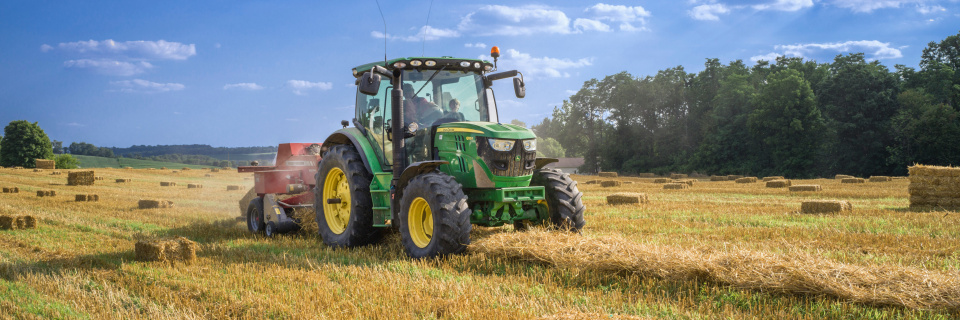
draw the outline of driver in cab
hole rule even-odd
[[[435,104],[424,98],[416,96],[416,92],[412,84],[404,83],[402,88],[404,99],[403,103],[404,111],[404,124],[417,123],[422,127],[432,125],[434,121],[442,117],[443,113],[442,109]]]

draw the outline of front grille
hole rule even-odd
[[[493,150],[486,138],[478,137],[477,141],[478,155],[483,160],[494,175],[501,176],[508,176],[513,177],[531,175],[535,166],[536,152],[528,152],[523,149],[522,140],[516,140],[512,150],[504,152]]]

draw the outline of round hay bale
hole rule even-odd
[[[759,180],[755,177],[742,177],[744,178],[739,178],[734,181],[739,184],[751,183],[755,183]]]
[[[28,215],[23,217],[24,223],[24,227],[27,229],[35,229],[37,226],[37,219],[30,215]]]
[[[619,187],[623,184],[619,181],[602,181],[601,184],[602,187]]]
[[[8,230],[13,229],[15,219],[13,217],[5,215],[1,215],[3,216],[0,216],[0,230]]]
[[[782,176],[768,176],[770,177],[765,177],[761,180],[764,182],[766,182],[774,180],[784,180],[786,179]]]
[[[848,201],[842,200],[811,200],[801,202],[801,213],[832,213],[852,210],[852,205]]]
[[[227,191],[241,190],[241,186],[237,185],[229,185],[226,187]]]
[[[627,204],[640,204],[648,202],[648,195],[641,193],[614,193],[606,197],[607,203],[612,205]]]
[[[690,185],[683,183],[667,183],[663,185],[663,189],[668,190],[687,189],[691,186]]]
[[[820,185],[794,185],[796,186],[791,186],[789,187],[789,191],[794,192],[814,192],[821,191],[822,189]]]
[[[845,178],[841,180],[841,183],[848,184],[860,184],[865,183],[865,179],[861,178]]]
[[[618,177],[618,173],[616,172],[599,172],[598,175],[600,177],[604,177],[613,178]]]
[[[869,178],[869,182],[888,182],[893,180],[891,177],[887,176],[872,176],[870,177]]]
[[[766,187],[769,188],[783,188],[791,186],[791,181],[789,180],[772,180],[766,182]]]

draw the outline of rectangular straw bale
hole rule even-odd
[[[34,169],[33,172],[43,172],[43,169]]]
[[[17,187],[4,187],[3,189],[3,193],[19,193],[19,188]]]
[[[75,196],[75,201],[80,202],[87,201],[87,195],[83,194],[78,194],[76,195]]]
[[[682,183],[668,183],[664,184],[663,189],[671,190],[682,189],[687,189],[691,186],[690,185]]]
[[[616,193],[608,195],[606,199],[608,204],[616,205],[619,204],[634,204],[647,203],[648,199],[647,195],[642,193],[625,193]]]
[[[854,183],[852,184],[860,183],[864,183],[865,181],[865,179],[861,178],[843,178],[845,179],[841,179],[841,183],[848,184]]]
[[[24,223],[24,228],[27,229],[35,229],[37,226],[37,219],[31,215],[27,215],[23,217]]]
[[[671,174],[670,178],[675,180],[680,179],[686,179],[688,176],[685,174],[678,174],[674,173],[676,174]]]
[[[742,175],[728,175],[727,177],[728,181],[735,181],[737,179],[745,177]]]
[[[35,162],[36,168],[41,169],[55,169],[56,167],[56,162],[53,160],[39,159],[35,159]]]
[[[789,180],[772,180],[766,182],[766,187],[769,188],[782,188],[791,186],[791,181]]]
[[[17,229],[25,229],[25,222],[23,218],[24,217],[17,217],[16,216],[14,225],[15,224],[14,228]]]
[[[116,183],[122,183],[131,182],[132,180],[133,179],[126,178],[124,179],[116,179]]]
[[[911,207],[923,207],[927,206],[938,207],[946,209],[953,209],[960,208],[960,167],[926,166],[928,165],[916,165],[908,168],[910,182],[908,189]]]
[[[618,187],[622,185],[623,184],[619,181],[612,180],[610,181],[602,181],[601,184],[602,187]]]
[[[237,185],[228,185],[227,187],[227,191],[240,190],[241,188],[241,186]]]
[[[188,167],[184,167],[180,170],[187,171],[191,170],[192,169]]]
[[[190,262],[196,259],[196,252],[199,246],[194,242],[183,237],[177,237],[175,238],[165,238],[159,239],[141,240],[135,243],[135,260],[146,262],[158,261],[162,262],[175,261],[179,261]]]
[[[176,182],[160,182],[160,185],[163,186],[175,186],[177,185]]]
[[[616,172],[599,172],[598,175],[600,177],[614,177],[612,178],[618,177],[618,173]]]
[[[683,180],[678,180],[674,182],[676,183],[680,183],[685,184],[689,186],[693,186],[696,181],[699,181],[695,179],[681,179]]]
[[[767,176],[769,177],[765,177],[761,180],[764,182],[766,182],[774,180],[784,180],[786,179],[782,176]]]
[[[668,183],[672,182],[672,180],[667,178],[657,178],[652,181],[655,183]]]
[[[95,179],[95,171],[78,171],[74,172],[68,172],[68,185],[74,186],[89,185],[94,185]]]
[[[796,192],[812,192],[821,191],[822,189],[820,185],[794,185],[796,186],[791,186],[789,187],[789,191]]]
[[[848,178],[855,178],[854,176],[838,174],[835,177],[836,180],[840,180]]]
[[[62,172],[60,171],[55,171],[51,172],[51,175],[62,175]]]
[[[869,177],[869,179],[870,182],[887,182],[892,181],[892,178],[888,176],[873,176]]]
[[[101,176],[95,176],[95,181],[101,181],[105,179]]]
[[[210,172],[217,173],[215,172],[220,172],[220,169],[216,168],[210,168]]]
[[[597,179],[593,180],[589,180],[584,183],[586,184],[598,184],[602,181],[600,180],[596,180]]]
[[[138,208],[141,209],[164,208],[173,208],[173,201],[165,200],[141,199],[138,203]]]
[[[755,183],[759,180],[755,177],[745,177],[737,179],[736,178],[735,182],[740,184],[751,183]]]
[[[52,190],[38,190],[37,192],[37,196],[40,197],[49,197],[56,196],[56,191]]]
[[[202,184],[188,184],[188,188],[201,188],[203,187]]]
[[[5,215],[1,215],[3,216],[0,216],[0,230],[8,230],[13,229],[15,219],[13,217]]]
[[[848,201],[842,200],[810,200],[801,202],[801,213],[831,213],[852,210],[852,206]]]

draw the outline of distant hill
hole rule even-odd
[[[80,161],[80,168],[117,168],[130,167],[139,169],[144,168],[160,168],[165,167],[171,169],[178,169],[186,167],[194,169],[211,168],[211,166],[183,164],[184,163],[165,162],[124,158],[113,158],[79,155],[72,155]]]
[[[213,147],[209,145],[195,144],[193,145],[158,145],[154,146],[140,145],[135,145],[128,148],[120,148],[114,147],[110,148],[115,155],[126,157],[150,157],[176,154],[187,155],[200,155],[207,156],[221,160],[242,161],[262,160],[273,161],[278,147],[274,146],[246,147],[236,147],[232,148],[224,147]]]

